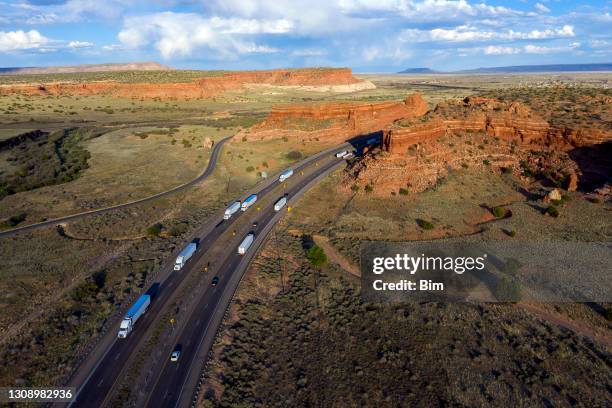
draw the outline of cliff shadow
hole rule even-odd
[[[579,179],[578,186],[578,191],[590,192],[601,187],[607,183],[612,183],[612,142],[605,143],[575,148],[569,152],[569,156],[578,166],[582,174]]]
[[[355,156],[363,156],[365,149],[369,148],[382,147],[383,134],[382,130],[374,132],[357,136],[347,140],[347,143],[351,144],[354,149],[355,147]]]

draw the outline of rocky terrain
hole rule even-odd
[[[389,101],[369,103],[361,102],[348,102],[301,104],[296,104],[273,106],[271,111],[266,120],[241,135],[252,140],[286,137],[309,139],[323,138],[341,141],[356,135],[378,131],[399,119],[416,118],[425,114],[429,109],[427,102],[418,93],[407,97],[402,101]]]
[[[0,94],[8,94],[19,93],[29,95],[42,95],[84,96],[97,95],[144,99],[158,98],[165,99],[174,98],[189,99],[213,97],[227,91],[240,90],[251,84],[286,87],[311,87],[348,86],[353,85],[357,90],[364,86],[373,87],[371,83],[357,79],[348,68],[333,69],[329,68],[310,68],[308,69],[286,69],[263,71],[246,71],[222,73],[218,75],[202,77],[192,81],[175,83],[122,83],[115,81],[98,81],[86,83],[78,83],[67,81],[43,83],[13,84],[0,85]]]
[[[609,163],[593,164],[599,158],[605,157],[606,143],[612,140],[612,131],[596,128],[576,128],[551,125],[526,106],[516,102],[503,102],[487,98],[470,97],[441,103],[433,110],[417,120],[400,119],[383,131],[382,149],[386,154],[362,162],[355,166],[353,177],[380,186],[387,184],[387,188],[378,189],[380,193],[388,193],[402,187],[415,192],[432,185],[451,170],[473,165],[487,167],[497,171],[512,172],[529,176],[542,176],[555,184],[571,189],[578,188],[578,178],[586,176],[583,184],[589,184],[594,178],[602,182],[609,180]],[[600,146],[592,149],[590,159],[575,160],[587,146]]]
[[[345,188],[351,188],[354,184],[367,185],[377,196],[425,190],[453,170],[473,166],[530,177],[542,178],[555,185],[574,190],[579,188],[592,190],[604,186],[610,179],[609,144],[612,140],[612,131],[604,126],[574,126],[550,122],[523,103],[476,96],[440,102],[431,110],[420,94],[412,94],[403,101],[390,101],[370,103],[356,102],[316,104],[298,104],[275,106],[264,121],[240,137],[254,140],[285,137],[306,140],[331,139],[341,141],[356,135],[382,131],[382,142],[379,148],[352,162],[348,167]],[[608,108],[602,107],[604,115]],[[602,98],[597,96],[595,102]]]

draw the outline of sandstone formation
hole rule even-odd
[[[540,174],[572,191],[586,184],[580,177],[606,179],[606,170],[599,161],[585,158],[597,150],[602,156],[601,148],[593,149],[589,146],[606,146],[606,142],[612,141],[612,131],[598,128],[582,128],[576,129],[553,126],[521,103],[506,103],[491,99],[470,97],[459,101],[449,101],[438,104],[434,110],[416,119],[403,118],[383,127],[382,152],[378,154],[368,154],[365,158],[350,165],[347,171],[346,188],[355,183],[373,185],[373,194],[381,195],[397,194],[399,190],[420,191],[435,184],[440,179],[456,168],[480,167],[513,172],[519,177],[524,170],[531,174]]]
[[[525,106],[519,103],[503,103],[492,99],[468,97],[461,101],[441,102],[423,123],[408,123],[407,126],[396,125],[384,130],[383,147],[387,152],[402,154],[409,146],[434,139],[450,133],[465,132],[485,132],[488,136],[514,142],[521,145],[533,145],[546,146],[563,150],[605,142],[612,139],[612,133],[603,129],[587,128],[576,129],[552,127],[542,118]]]
[[[249,84],[264,84],[272,86],[333,86],[367,83],[354,77],[351,70],[347,68],[334,69],[322,68],[304,69],[290,69],[278,70],[229,72],[218,76],[204,77],[194,81],[181,83],[122,83],[114,81],[103,81],[86,83],[60,82],[42,84],[0,85],[0,94],[21,93],[32,95],[75,95],[79,96],[98,95],[105,95],[130,98],[183,98],[188,99],[212,97],[226,91],[241,89]]]
[[[289,134],[293,136],[300,135],[305,138],[324,138],[328,140],[343,140],[361,134],[378,131],[399,119],[411,119],[420,117],[428,111],[428,106],[420,94],[415,94],[409,96],[402,102],[394,101],[369,103],[361,102],[344,102],[316,104],[294,104],[274,106],[265,121],[251,129],[248,134],[240,135],[252,139],[278,138]]]

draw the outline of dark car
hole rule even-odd
[[[252,226],[253,228],[257,228],[259,224],[257,221],[253,221]]]
[[[213,287],[217,285],[219,282],[219,277],[217,276],[215,276],[212,280],[211,284]]]

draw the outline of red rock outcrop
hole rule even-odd
[[[266,84],[276,86],[313,86],[336,85],[348,85],[363,82],[353,76],[351,69],[345,68],[334,69],[322,68],[305,69],[231,72],[218,76],[205,77],[194,81],[181,83],[122,83],[113,81],[82,83],[66,82],[58,83],[0,86],[0,94],[21,93],[32,95],[75,95],[79,96],[96,95],[105,95],[132,98],[182,98],[191,99],[212,97],[226,91],[241,89],[247,84]]]
[[[380,130],[399,119],[412,119],[420,117],[428,111],[428,105],[420,94],[409,95],[404,101],[399,102],[395,101],[370,103],[358,102],[344,102],[317,104],[293,104],[274,106],[265,121],[251,129],[245,137],[252,139],[277,138],[283,135],[280,131],[301,132],[308,132],[308,137],[323,137],[327,139],[342,140],[356,135]]]
[[[393,126],[385,130],[383,136],[383,148],[390,153],[403,154],[409,146],[440,137],[446,134],[465,132],[484,132],[489,136],[509,141],[513,139],[517,144],[546,146],[561,150],[600,143],[612,140],[612,132],[601,129],[589,128],[576,129],[553,127],[525,106],[519,103],[504,103],[492,99],[480,98],[466,98],[461,101],[444,102],[438,105],[424,123],[410,123],[406,126]]]

